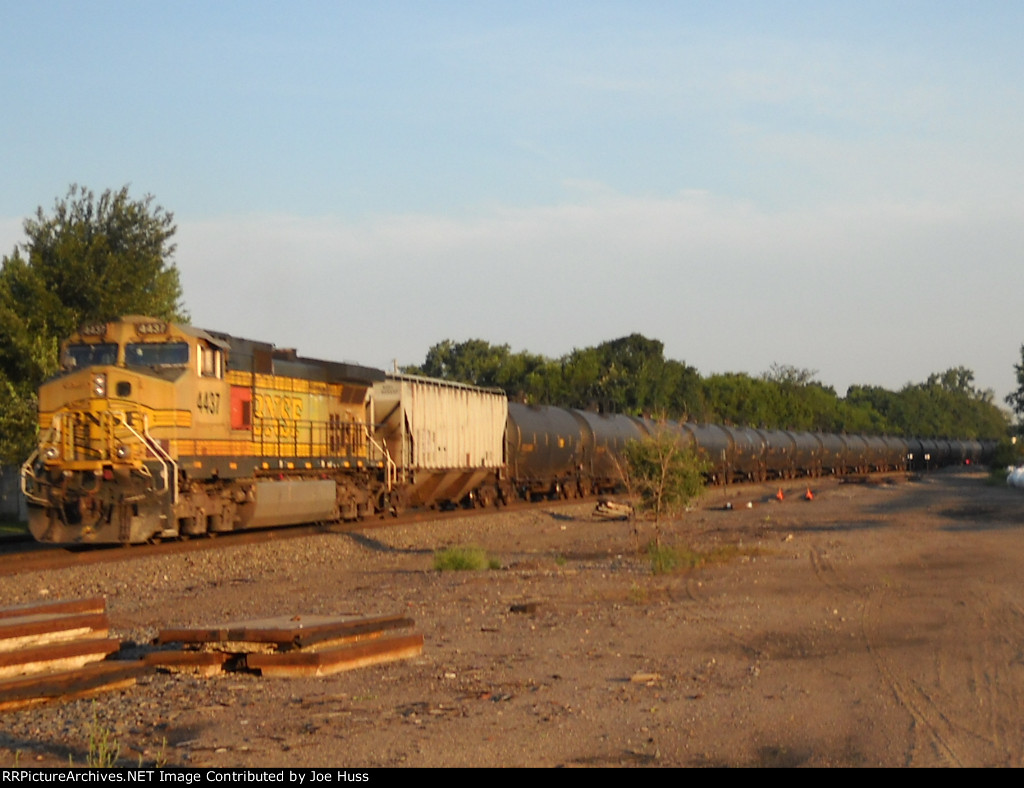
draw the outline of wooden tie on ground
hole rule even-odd
[[[105,597],[58,601],[0,609],[0,710],[13,709],[59,699],[71,699],[131,685],[138,674],[148,669],[141,661],[104,661],[120,649],[120,641],[107,637],[109,628]]]
[[[374,664],[417,656],[422,652],[423,636],[419,633],[384,637],[385,633],[412,627],[414,620],[399,616],[352,619],[318,616],[293,616],[199,628],[162,630],[156,639],[157,644],[181,644],[186,648],[176,651],[156,651],[146,656],[146,663],[172,669],[192,669],[212,673],[224,669],[245,669],[257,671],[266,676],[321,676]]]

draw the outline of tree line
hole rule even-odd
[[[446,339],[430,348],[422,365],[406,367],[404,371],[504,390],[510,397],[523,402],[759,427],[817,431],[989,439],[1006,435],[1009,416],[994,403],[992,392],[976,389],[972,370],[957,366],[896,391],[870,386],[851,386],[843,397],[815,378],[816,372],[778,364],[762,374],[730,373],[703,376],[684,362],[665,358],[663,342],[634,334],[568,353],[554,359],[477,339],[460,342]],[[35,446],[37,427],[37,390],[41,382],[57,371],[59,343],[82,324],[140,313],[167,320],[187,321],[175,255],[173,214],[154,203],[154,197],[132,198],[127,187],[98,194],[74,184],[48,211],[41,207],[23,223],[26,238],[0,264],[0,463],[22,463]],[[1019,387],[1006,401],[1019,416],[1024,416],[1024,346],[1021,365],[1016,365]]]
[[[27,239],[2,260],[0,268],[0,463],[9,464],[24,462],[35,446],[37,427],[37,390],[41,382],[57,371],[60,342],[84,323],[103,321],[125,314],[144,314],[169,320],[186,319],[172,239],[176,229],[172,214],[155,204],[152,196],[132,199],[127,187],[98,194],[73,184],[65,197],[57,199],[49,213],[41,207],[22,224]]]
[[[551,359],[524,351],[513,353],[507,344],[495,345],[476,338],[462,343],[446,339],[430,348],[422,365],[406,367],[403,371],[504,390],[509,397],[519,401],[638,415],[655,415],[673,419],[792,430],[961,438],[997,439],[1007,434],[1008,414],[996,405],[993,393],[975,388],[973,371],[961,366],[931,375],[922,383],[909,383],[896,392],[874,386],[851,386],[843,398],[831,387],[815,379],[815,371],[776,364],[762,374],[726,373],[702,377],[694,367],[665,357],[663,342],[635,334]]]

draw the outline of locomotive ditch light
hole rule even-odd
[[[60,458],[60,451],[57,446],[49,445],[43,451],[44,460],[53,461]]]
[[[128,459],[131,455],[130,448],[122,444],[118,444],[115,450],[115,456],[120,460],[124,460]]]
[[[92,381],[92,393],[94,397],[104,397],[106,394],[107,381],[105,373],[94,374]]]

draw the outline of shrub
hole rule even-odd
[[[467,570],[474,571],[486,568],[493,569],[500,569],[500,563],[497,559],[489,558],[483,549],[476,547],[451,547],[435,552],[433,560],[433,568],[438,571],[463,571]]]

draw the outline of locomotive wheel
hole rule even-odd
[[[407,500],[404,491],[400,490],[393,490],[390,495],[390,504],[389,509],[390,513],[393,517],[397,517],[403,513],[407,507]]]

